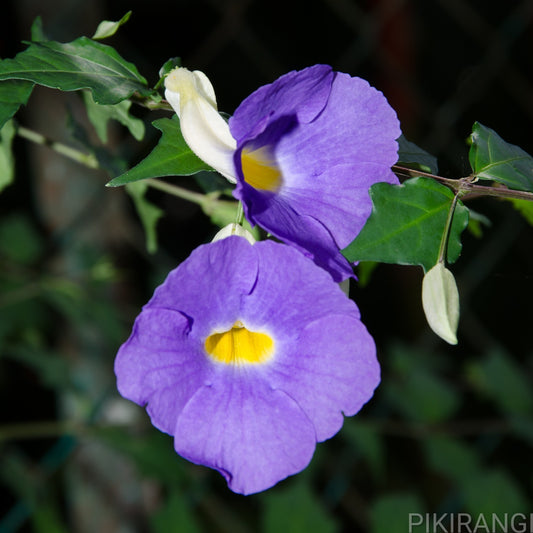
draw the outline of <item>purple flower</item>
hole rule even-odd
[[[179,114],[184,136],[190,147],[203,159],[237,185],[233,196],[242,201],[247,219],[253,224],[257,224],[278,238],[298,248],[331,274],[337,282],[353,275],[352,267],[340,252],[357,236],[371,212],[372,203],[368,193],[369,186],[377,182],[399,183],[390,168],[397,160],[397,139],[401,134],[398,119],[382,93],[371,87],[365,80],[334,71],[327,65],[316,65],[303,70],[290,72],[269,85],[261,87],[242,102],[229,121],[229,134],[224,122],[217,114],[213,88],[202,73],[187,71],[187,85],[183,81],[186,69],[178,69],[166,79],[166,97]]]
[[[186,459],[218,470],[226,479],[231,490],[245,495],[264,490],[286,477],[304,469],[312,458],[316,443],[332,437],[342,426],[343,415],[355,415],[370,398],[379,382],[379,369],[373,340],[362,323],[355,303],[346,297],[328,274],[299,252],[282,244],[266,240],[252,245],[244,238],[232,236],[197,248],[186,261],[170,273],[137,318],[130,337],[119,350],[115,364],[119,392],[126,398],[145,406],[153,424],[159,429],[174,436],[175,450]]]

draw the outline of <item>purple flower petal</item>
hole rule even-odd
[[[353,274],[338,256],[339,250],[349,244],[363,227],[371,211],[372,205],[368,192],[369,187],[377,182],[399,183],[390,168],[397,160],[397,139],[401,133],[396,115],[383,95],[364,80],[335,72],[325,107],[312,118],[304,113],[312,105],[320,107],[311,93],[302,89],[299,83],[300,76],[309,87],[314,76],[321,89],[318,98],[322,101],[325,84],[320,83],[323,71],[316,66],[281,78],[273,84],[263,87],[254,93],[237,109],[230,125],[231,132],[238,141],[234,159],[237,172],[237,186],[234,192],[235,197],[243,202],[246,216],[251,223],[259,225],[280,239],[302,249],[338,281]],[[274,190],[265,190],[256,186],[262,180],[252,176],[246,181],[241,162],[243,150],[248,154],[267,153],[279,176]],[[325,229],[309,236],[310,223],[302,217],[310,217]],[[278,112],[265,113],[269,109],[278,109]]]
[[[308,325],[300,334],[296,342],[272,365],[268,369],[268,381],[272,387],[283,390],[293,398],[311,420],[315,428],[318,442],[328,439],[338,432],[343,423],[343,414],[350,416],[355,415],[371,397],[380,380],[380,368],[376,358],[374,341],[361,322],[346,315],[335,315],[331,314]],[[308,392],[316,391],[315,395]]]
[[[215,468],[225,476],[231,489],[246,494],[266,489],[278,481],[303,469],[310,460],[317,441],[331,437],[342,426],[342,414],[354,415],[371,396],[380,378],[373,341],[360,321],[357,306],[344,295],[329,274],[293,248],[270,241],[251,244],[242,237],[231,237],[200,247],[165,280],[137,318],[131,336],[119,350],[115,364],[119,391],[125,397],[146,407],[153,424],[161,430],[174,435],[177,452],[194,462]],[[254,355],[254,350],[263,350],[267,345],[269,354]],[[258,340],[259,334],[267,338],[267,343]],[[239,330],[238,348],[234,340]]]
[[[298,121],[302,123],[310,122],[322,111],[326,104],[329,96],[334,75],[331,68],[326,65],[316,65],[300,71],[292,71],[278,78],[274,83],[261,87],[244,100],[229,120],[230,130],[234,138],[239,140],[256,136],[263,132],[266,126],[280,117],[296,114]]]
[[[223,379],[209,387],[202,387],[186,406],[179,417],[175,433],[175,448],[178,453],[192,462],[215,468],[226,477],[229,487],[235,492],[248,494],[268,489],[282,479],[304,469],[311,459],[315,446],[315,433],[313,425],[294,400],[282,391],[273,391],[256,373],[237,368],[224,373]]]

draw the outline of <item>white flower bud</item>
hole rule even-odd
[[[444,340],[451,344],[457,344],[457,338],[456,334],[458,325],[460,311],[459,306],[459,296],[457,286],[453,274],[446,268],[442,262],[440,262],[428,271],[424,277],[422,287],[422,302],[427,321],[433,331]]]

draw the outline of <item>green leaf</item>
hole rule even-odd
[[[423,307],[427,321],[433,331],[444,340],[453,345],[457,344],[457,338],[456,334],[459,320],[459,295],[454,276],[440,261],[424,275],[422,286],[422,299]]]
[[[15,133],[15,128],[12,121],[8,121],[0,131],[0,192],[6,187],[12,183],[15,175],[15,163],[12,151],[12,143]]]
[[[474,175],[481,179],[485,179],[502,183],[513,189],[533,192],[533,158],[518,146],[510,144],[503,140],[495,131],[476,122],[470,137],[471,145],[469,153],[469,159]]]
[[[344,425],[341,436],[349,440],[351,445],[353,445],[354,453],[359,453],[368,464],[376,480],[384,480],[386,462],[385,460],[386,454],[382,436],[377,429],[369,425],[365,425],[364,421],[360,422],[355,419],[346,419]]]
[[[34,20],[31,27],[31,42],[38,42],[50,40],[46,36],[44,30],[41,16],[37,16]]]
[[[529,507],[527,499],[518,484],[504,470],[491,470],[486,472],[482,472],[469,478],[463,487],[466,510],[474,516],[484,515],[489,521],[493,514],[498,514],[502,520],[504,514],[523,513]],[[481,527],[475,529],[482,531]]]
[[[521,213],[529,225],[533,226],[533,202],[528,200],[518,199],[508,199],[513,205],[514,209]]]
[[[161,131],[162,135],[158,143],[149,155],[133,168],[110,181],[107,185],[113,187],[148,178],[156,177],[189,175],[206,170],[210,170],[209,166],[199,159],[188,146],[183,138],[179,125],[179,120],[175,114],[172,119],[162,118],[153,122],[153,126]]]
[[[272,491],[265,495],[264,525],[262,529],[263,533],[334,533],[337,529],[334,519],[322,508],[319,501],[310,490],[307,485],[301,482],[297,482],[282,490],[278,489]]]
[[[34,86],[34,84],[28,81],[22,80],[6,80],[0,82],[0,128],[2,128],[6,122],[12,118],[21,106],[26,104],[30,96]]]
[[[375,500],[371,508],[371,533],[405,533],[408,531],[417,532],[426,530],[419,530],[416,526],[421,524],[424,517],[422,504],[418,495],[411,492],[386,495]]]
[[[423,440],[424,449],[427,457],[427,464],[435,471],[449,479],[456,482],[463,482],[467,480],[478,473],[480,469],[480,461],[479,454],[469,445],[458,440],[447,436],[433,435]]]
[[[157,241],[156,226],[158,221],[163,215],[163,211],[158,207],[149,202],[145,197],[145,194],[148,187],[146,183],[139,182],[137,183],[131,183],[127,185],[126,189],[132,198],[136,209],[144,228],[146,237],[146,245],[149,253],[154,253],[157,249]]]
[[[95,128],[100,139],[103,143],[107,143],[107,125],[109,120],[116,120],[127,128],[135,139],[139,141],[144,138],[145,129],[143,121],[129,114],[129,110],[132,104],[131,100],[125,100],[114,105],[100,105],[95,103],[89,91],[84,91],[83,95],[88,117]]]
[[[413,143],[408,141],[402,134],[398,140],[398,165],[405,165],[410,167],[414,166],[423,171],[435,174],[438,172],[438,167],[437,158],[433,156]]]
[[[135,65],[124,60],[115,49],[84,37],[81,37],[69,43],[62,43],[51,41],[31,43],[28,48],[12,59],[5,59],[0,62],[0,80],[24,80],[65,91],[73,91],[81,89],[91,89],[95,102],[101,104],[115,104],[128,98],[136,91],[143,96],[153,96],[153,91],[147,87],[147,82],[139,73]]]
[[[191,506],[187,501],[187,494],[173,490],[162,508],[157,511],[150,516],[151,530],[154,533],[168,533],[172,531],[192,533],[201,533],[201,529],[195,517]]]
[[[528,378],[528,374],[515,362],[510,354],[498,351],[493,351],[487,355],[483,361],[472,364],[468,369],[468,375],[471,382],[484,394],[493,400],[503,412],[512,415],[518,414],[527,415],[533,411],[533,397],[532,380]]]
[[[167,74],[172,70],[177,67],[181,66],[181,57],[172,57],[165,62],[160,69],[158,74],[160,78],[154,88],[157,89],[164,83],[164,79]]]
[[[37,261],[45,248],[37,230],[32,223],[28,216],[19,211],[2,218],[0,226],[0,255],[19,265],[29,265]]]
[[[100,23],[97,28],[92,38],[93,39],[104,39],[110,37],[115,34],[119,27],[126,23],[129,19],[133,11],[129,11],[118,21],[109,21],[105,20]]]
[[[447,217],[454,195],[450,189],[428,178],[413,178],[398,186],[385,183],[374,184],[370,189],[373,206],[372,213],[363,229],[353,242],[341,251],[349,261],[372,261],[399,264],[421,265],[426,272],[437,263],[441,239],[445,228]],[[449,263],[455,262],[460,255],[461,247],[460,235],[468,223],[468,209],[458,201],[449,237],[447,259]]]

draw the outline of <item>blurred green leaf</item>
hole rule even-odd
[[[133,435],[122,428],[102,427],[91,430],[91,436],[131,458],[140,473],[149,478],[156,479],[170,486],[178,486],[188,479],[186,470],[188,463],[175,453],[171,437],[152,428],[145,433]]]
[[[533,192],[533,158],[519,147],[506,142],[493,130],[477,122],[473,126],[472,133],[470,137],[471,143],[469,158],[474,175],[481,179],[496,181],[504,184],[513,189]]]
[[[69,43],[61,43],[53,41],[34,42],[25,50],[12,59],[5,59],[0,62],[0,80],[24,80],[65,91],[88,89],[92,91],[95,102],[99,104],[115,104],[130,97],[135,92],[147,97],[152,96],[152,90],[147,87],[147,82],[139,73],[135,65],[124,60],[115,49],[84,37],[81,37]]]
[[[460,403],[460,395],[452,383],[448,382],[439,376],[437,365],[438,359],[432,354],[424,354],[399,347],[391,350],[388,356],[389,360],[389,371],[393,374],[385,384],[384,394],[389,398],[389,404],[406,417],[418,421],[431,423],[445,420],[455,412]]]
[[[533,226],[533,202],[531,201],[519,199],[509,199],[513,206],[515,210],[522,214],[522,215],[528,223],[529,225]]]
[[[83,95],[88,117],[95,129],[101,141],[106,144],[108,138],[107,131],[108,121],[113,119],[119,122],[126,127],[135,139],[139,141],[144,138],[145,129],[143,121],[129,114],[129,110],[132,104],[131,100],[126,100],[113,105],[100,105],[95,103],[89,91],[84,91]]]
[[[14,213],[2,218],[0,225],[0,255],[15,263],[26,265],[33,263],[41,256],[44,248],[43,243],[36,229],[27,217],[21,213]]]
[[[405,138],[403,134],[398,138],[398,165],[407,166],[411,168],[415,167],[425,172],[436,174],[438,171],[438,167],[437,158],[431,155],[427,152]]]
[[[118,29],[124,24],[128,21],[133,11],[129,11],[118,21],[109,21],[105,20],[100,23],[97,28],[92,38],[93,39],[104,39],[110,37],[115,34]]]
[[[402,493],[383,496],[377,499],[372,503],[371,512],[371,533],[405,533],[408,531],[416,532],[417,528],[413,526],[419,523],[418,520],[423,517],[423,506],[419,498],[418,494],[410,493]]]
[[[128,193],[132,198],[136,209],[143,225],[146,237],[146,246],[149,253],[154,253],[157,249],[157,239],[156,226],[158,221],[163,215],[163,210],[153,204],[146,199],[145,195],[148,188],[148,184],[141,182],[131,183],[127,184],[126,189]]]
[[[449,209],[454,196],[450,189],[428,178],[413,178],[398,186],[382,183],[375,184],[369,189],[373,204],[373,211],[362,231],[351,244],[341,251],[349,261],[373,261],[400,264],[422,265],[426,272],[437,263],[440,244],[444,230]],[[460,235],[468,223],[468,209],[458,201],[449,237],[447,260],[451,263],[455,262],[460,255],[461,247]]]
[[[163,132],[159,142],[147,157],[134,167],[125,173],[116,177],[106,185],[110,186],[117,186],[144,179],[154,177],[190,175],[205,170],[210,170],[209,166],[199,159],[188,146],[183,138],[179,125],[179,120],[175,114],[172,119],[164,118],[154,121],[153,126]]]
[[[201,529],[187,500],[187,496],[185,493],[172,490],[162,508],[157,511],[152,515],[150,520],[152,533],[169,533],[173,531],[191,533],[201,533]]]
[[[333,533],[338,530],[334,519],[323,508],[319,499],[312,493],[306,484],[296,482],[283,489],[277,489],[264,494],[263,533]]]
[[[5,80],[0,82],[0,129],[4,126],[6,122],[12,118],[21,106],[26,104],[32,92],[34,85],[32,82],[23,80]]]
[[[42,18],[38,15],[34,20],[31,27],[31,42],[38,42],[47,41],[48,39],[45,34],[43,26]]]
[[[468,478],[463,487],[464,504],[467,511],[473,515],[485,515],[485,517],[491,517],[493,513],[502,516],[506,513],[510,514],[527,512],[530,508],[528,501],[519,485],[504,470],[490,470],[485,472],[481,472]]]
[[[481,361],[472,364],[467,370],[470,381],[483,393],[492,399],[504,413],[512,414],[530,414],[533,409],[533,393],[532,380],[528,375],[513,359],[509,354],[498,351],[492,351]]]
[[[382,480],[385,473],[385,449],[383,439],[377,430],[369,425],[365,425],[364,421],[360,423],[357,419],[347,419],[344,424],[341,435],[350,441],[355,453],[361,454],[365,462],[367,462],[376,480]]]
[[[462,482],[477,474],[480,469],[480,461],[478,453],[469,445],[457,439],[446,436],[437,436],[426,437],[423,442],[425,452],[428,466],[437,472],[449,479],[456,482]]]
[[[0,130],[0,192],[6,187],[12,183],[15,173],[15,164],[12,149],[12,141],[15,135],[15,128],[12,121],[7,121]]]
[[[57,502],[51,502],[50,491],[48,491],[44,502],[40,502],[33,511],[31,516],[34,533],[68,533],[68,530],[62,520],[59,512]]]

